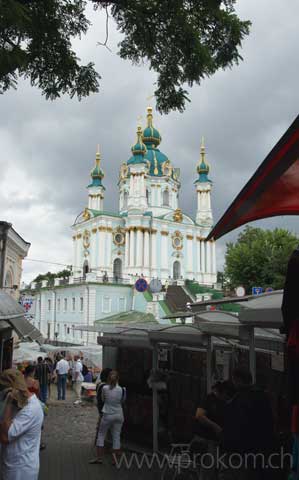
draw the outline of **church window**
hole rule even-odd
[[[48,311],[51,311],[51,301],[49,298],[48,303]]]
[[[148,189],[147,188],[146,193],[147,204],[150,205],[150,193]]]
[[[64,328],[64,332],[66,336],[67,334],[67,326],[65,323]]]
[[[125,236],[124,232],[120,231],[119,232],[117,228],[116,232],[114,232],[113,237],[113,241],[115,245],[119,246],[123,246],[125,243]]]
[[[86,278],[86,274],[90,273],[89,272],[89,267],[87,259],[84,263],[83,268],[83,276],[84,280]]]
[[[116,258],[113,263],[113,277],[115,282],[119,282],[121,280],[122,276],[122,262],[120,258]]]
[[[73,313],[75,310],[76,304],[76,300],[74,296],[72,299],[72,307]]]
[[[181,265],[179,261],[175,261],[173,265],[173,276],[174,280],[178,280],[181,276]]]
[[[167,189],[166,188],[163,192],[163,206],[169,206],[169,190]]]

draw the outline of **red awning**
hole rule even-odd
[[[256,220],[274,216],[285,215],[299,215],[299,114],[295,120],[269,154],[239,194],[208,236],[207,240],[212,238],[216,239],[246,223]]]

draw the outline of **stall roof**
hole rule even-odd
[[[279,215],[298,215],[299,211],[298,191],[299,173],[299,115],[285,133],[267,156],[227,210],[210,233],[206,240],[213,238],[217,239],[240,226],[252,221]]]
[[[131,325],[132,323],[139,324],[152,323],[156,324],[158,323],[154,315],[150,313],[146,313],[135,310],[131,310],[129,311],[123,312],[110,316],[95,321],[95,325],[105,325],[109,324],[120,325]]]
[[[7,321],[11,328],[15,330],[19,337],[30,340],[35,341],[42,343],[44,339],[41,333],[25,318],[24,314],[24,310],[15,300],[15,299],[6,293],[0,290],[0,321]]]

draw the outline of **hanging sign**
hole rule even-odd
[[[148,287],[148,285],[147,281],[143,278],[139,278],[135,283],[135,288],[138,292],[142,292],[141,293],[146,291]]]
[[[162,288],[162,284],[161,280],[157,279],[152,279],[149,285],[149,288],[152,293],[157,293],[161,292]]]

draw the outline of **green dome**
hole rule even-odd
[[[137,129],[137,142],[136,144],[132,146],[131,150],[133,154],[133,156],[129,159],[127,163],[128,165],[133,164],[138,164],[142,163],[146,164],[147,163],[144,157],[147,152],[147,149],[145,145],[142,140],[142,129],[140,125]]]
[[[208,176],[210,169],[209,165],[206,163],[205,158],[205,150],[204,141],[202,138],[201,151],[201,160],[197,167],[197,172],[199,176],[195,183],[200,183],[211,182]]]
[[[102,180],[104,177],[104,173],[102,169],[100,167],[100,154],[101,153],[97,152],[96,157],[96,164],[94,168],[92,169],[90,174],[91,176],[92,181],[90,185],[88,185],[88,187],[95,186],[102,186]]]
[[[153,119],[152,111],[152,107],[148,107],[147,112],[147,127],[144,129],[143,134],[143,141],[147,146],[151,145],[158,146],[161,142],[162,138],[159,132],[156,128],[154,128],[152,123]]]

